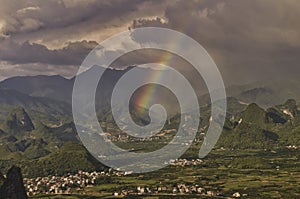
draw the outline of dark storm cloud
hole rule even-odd
[[[207,0],[200,3],[193,1],[184,2],[182,1],[178,4],[167,9],[165,14],[169,21],[169,27],[175,28],[182,31],[203,42],[209,42],[211,46],[215,45],[229,50],[233,49],[238,45],[253,48],[267,49],[270,46],[286,44],[295,45],[300,45],[300,40],[299,35],[300,25],[298,22],[300,15],[300,6],[297,0],[276,1],[270,0],[245,0],[241,1],[211,0]]]
[[[51,48],[61,48],[65,42],[71,41],[92,40],[99,42],[117,32],[126,30],[133,19],[143,17],[150,17],[159,15],[163,15],[166,6],[176,1],[163,0],[159,2],[154,0],[69,0],[51,0],[47,1],[29,0],[14,0],[8,1],[4,0],[0,0],[0,37],[8,37],[18,42],[24,42],[28,40],[32,42],[44,44]]]
[[[43,45],[32,43],[26,42],[19,44],[8,39],[3,39],[0,43],[0,60],[4,60],[13,64],[40,63],[56,65],[80,65],[83,60],[87,54],[98,44],[95,42],[89,42],[85,41],[70,43],[65,47],[61,49],[55,50],[50,50]]]
[[[97,17],[97,22],[101,24],[112,19],[120,17],[129,12],[134,12],[138,10],[138,6],[144,2],[139,0],[100,0],[102,1],[94,0],[81,1],[63,0],[51,0],[47,1],[29,0],[13,0],[9,1],[1,1],[0,15],[4,23],[2,29],[2,33],[6,35],[21,34],[19,33],[38,31],[42,29],[48,29],[59,28],[69,26],[90,20]]]
[[[139,20],[138,23],[133,24],[134,27],[151,26],[155,24],[159,26],[172,28],[187,34],[195,39],[206,48],[217,63],[223,74],[228,79],[235,81],[240,77],[240,81],[251,81],[254,79],[259,79],[268,78],[274,74],[281,74],[290,75],[292,71],[299,71],[300,54],[300,25],[299,21],[300,15],[300,6],[299,1],[295,0],[278,1],[270,0],[206,0],[202,1],[180,1],[176,4],[167,8],[165,12],[165,16],[167,20],[167,24],[156,20]]]
[[[86,42],[89,41],[95,41],[99,42],[116,33],[127,29],[131,21],[136,18],[154,16],[163,14],[166,6],[173,3],[165,0],[158,3],[153,0],[51,0],[47,1],[29,0],[0,0],[0,67],[1,71],[0,78],[2,78],[18,74],[36,74],[37,71],[47,71],[47,74],[57,73],[60,74],[74,74],[80,64],[91,49],[95,46],[96,42]],[[68,68],[69,72],[62,71],[63,68]]]
[[[224,77],[233,83],[240,81],[253,81],[253,79],[262,79],[274,74],[287,75],[299,73],[300,33],[300,5],[298,0],[287,0],[283,1],[265,0],[196,0],[186,1],[122,0],[102,1],[92,0],[88,1],[58,0],[41,1],[33,0],[17,0],[5,1],[0,0],[0,39],[0,60],[12,65],[16,65],[32,63],[43,63],[42,68],[48,65],[55,70],[54,66],[79,65],[85,56],[95,43],[84,42],[94,40],[98,42],[118,32],[127,30],[127,26],[131,21],[133,27],[154,26],[168,27],[183,32],[195,39],[206,48],[219,67]],[[62,67],[57,67],[60,71]]]

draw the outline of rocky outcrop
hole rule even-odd
[[[268,118],[270,118],[272,122],[277,123],[284,124],[289,121],[293,122],[294,118],[298,115],[297,104],[295,100],[291,99],[289,99],[282,105],[278,105],[274,107],[272,107],[267,110],[267,114]]]
[[[4,134],[5,136],[5,133],[1,128],[0,131],[0,136],[1,138]]]
[[[0,187],[1,187],[3,183],[5,180],[5,179],[2,173],[0,171]]]
[[[3,199],[25,199],[29,198],[27,197],[23,182],[23,178],[21,173],[21,169],[18,167],[14,166],[8,171],[7,176],[4,180],[4,181],[0,189],[0,198]]]
[[[14,109],[10,115],[8,117],[5,123],[6,123],[6,128],[9,130],[13,130],[14,133],[19,132],[31,131],[35,129],[31,119],[27,113],[22,107],[17,107],[19,108]]]

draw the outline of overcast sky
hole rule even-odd
[[[182,32],[192,37],[205,47],[217,64],[227,84],[231,84],[254,81],[265,78],[272,78],[289,77],[300,73],[300,51],[300,5],[298,0],[218,0],[180,1],[165,0],[161,1],[151,0],[51,0],[44,1],[32,0],[0,0],[0,79],[18,75],[57,74],[67,77],[71,77],[75,75],[79,66],[87,54],[99,43],[113,34],[126,30],[130,27],[159,26],[171,28]]]

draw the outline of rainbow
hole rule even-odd
[[[136,101],[137,105],[141,107],[148,108],[150,107],[151,102],[155,96],[155,94],[157,91],[157,86],[150,86],[146,88],[148,89],[143,89],[143,91],[140,96]],[[167,71],[162,69],[163,70],[155,70],[151,71],[151,75],[149,75],[149,80],[154,82],[158,81],[163,78],[165,73],[167,73]],[[164,52],[158,61],[154,62],[156,63],[164,65],[169,66],[170,60],[172,59],[173,55],[170,53],[166,53]]]

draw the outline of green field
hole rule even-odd
[[[113,176],[109,184],[104,183],[93,187],[89,187],[82,190],[74,190],[73,195],[58,195],[36,196],[31,198],[83,198],[121,198],[111,195],[116,191],[132,189],[136,190],[137,185],[151,188],[155,188],[159,186],[173,187],[180,183],[188,185],[199,185],[207,190],[211,190],[222,193],[217,198],[221,198],[232,197],[233,193],[238,192],[244,194],[244,198],[300,198],[300,170],[299,151],[295,150],[261,151],[257,150],[245,151],[214,151],[205,159],[202,165],[196,166],[169,166],[158,171],[144,174],[136,174],[128,176]],[[153,193],[146,195],[140,196],[133,194],[123,198],[207,198],[196,193],[188,194]]]

